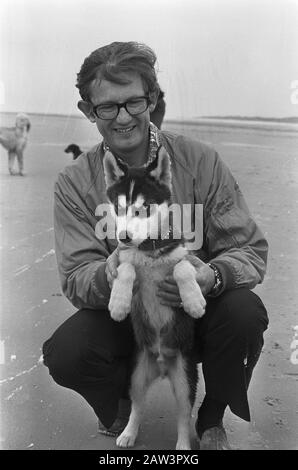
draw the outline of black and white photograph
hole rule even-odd
[[[126,465],[169,463],[199,464],[205,450],[298,450],[298,0],[1,0],[0,9],[0,450],[27,450],[92,451],[99,464]]]

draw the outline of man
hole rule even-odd
[[[230,172],[214,150],[194,140],[160,131],[150,123],[150,114],[154,109],[159,91],[154,67],[156,59],[154,52],[145,45],[132,42],[124,43],[116,42],[94,51],[84,62],[78,75],[77,86],[81,96],[78,106],[91,123],[95,123],[104,141],[87,153],[85,157],[62,171],[55,186],[55,231],[57,260],[63,291],[67,297],[79,310],[62,324],[44,346],[44,361],[55,381],[80,393],[93,408],[99,419],[101,432],[114,435],[124,428],[129,406],[127,401],[134,340],[129,317],[120,323],[112,321],[107,309],[111,285],[117,274],[118,255],[116,239],[99,240],[96,236],[97,206],[107,202],[102,161],[107,149],[130,166],[146,165],[154,158],[159,145],[164,146],[171,159],[174,202],[180,204],[202,204],[204,209],[204,228],[203,247],[191,259],[197,271],[197,280],[207,300],[206,314],[196,322],[196,353],[202,365],[205,382],[206,394],[198,413],[196,427],[201,449],[229,449],[228,443],[222,420],[227,406],[236,414],[246,420],[250,419],[247,391],[253,369],[259,357],[263,344],[263,334],[268,322],[266,310],[261,301],[250,289],[263,280],[266,267],[267,242],[251,217],[239,188]],[[159,284],[161,302],[170,305],[179,305],[181,301],[174,279],[170,277]]]

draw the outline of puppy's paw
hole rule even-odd
[[[112,318],[116,321],[121,321],[125,319],[129,313],[131,309],[132,294],[126,291],[112,290],[110,301],[108,307]]]
[[[201,318],[205,313],[205,306],[201,303],[193,300],[188,302],[183,302],[183,307],[184,311],[194,318],[197,319],[197,318]]]
[[[191,450],[191,447],[189,441],[184,440],[182,441],[183,440],[178,440],[176,446],[176,450],[182,451],[187,450]]]
[[[110,313],[113,320],[117,321],[121,321],[125,319],[129,313],[131,309],[131,302],[128,302],[124,303],[121,298],[119,299],[114,299],[110,300],[108,308],[109,308]]]
[[[118,447],[130,447],[134,446],[137,435],[137,432],[135,432],[128,430],[127,431],[126,428],[124,430],[118,438],[117,437],[116,443]]]
[[[201,318],[205,313],[206,301],[201,292],[201,290],[198,285],[197,287],[199,288],[186,293],[185,291],[183,295],[181,295],[183,307],[186,313],[187,313],[194,318]]]

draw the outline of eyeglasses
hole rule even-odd
[[[93,106],[93,111],[98,118],[105,120],[111,120],[117,117],[119,113],[121,108],[125,108],[126,112],[132,116],[138,115],[146,111],[150,103],[149,98],[145,96],[131,99],[123,103],[113,103],[98,105]]]

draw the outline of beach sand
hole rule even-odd
[[[72,142],[78,144],[85,150],[98,142],[96,129],[86,119],[32,115],[32,129],[25,155],[25,177],[8,176],[6,151],[0,147],[1,219],[0,223],[1,265],[1,396],[2,400],[1,423],[1,449],[94,449],[115,449],[114,439],[96,435],[97,420],[92,410],[78,394],[55,384],[40,361],[42,344],[61,323],[75,311],[74,307],[62,296],[55,262],[52,210],[54,182],[60,169],[71,162],[71,156],[64,153],[64,148]],[[189,125],[165,123],[164,128],[205,142],[215,147],[236,178],[252,213],[268,240],[270,246],[267,275],[264,282],[254,290],[262,299],[268,310],[271,325],[265,334],[265,345],[253,377],[249,392],[252,420],[248,424],[228,412],[225,419],[226,429],[233,449],[298,449],[298,405],[297,401],[298,367],[298,330],[295,338],[298,306],[297,284],[298,280],[298,132],[258,128]],[[153,386],[148,395],[146,412],[137,447],[141,449],[174,449],[176,438],[175,405],[168,383],[164,381]],[[203,378],[201,374],[197,397],[197,405],[201,402],[204,392]],[[1,125],[13,125],[14,115],[3,115]],[[193,449],[198,449],[193,431]]]

